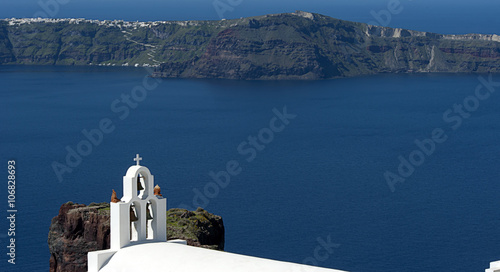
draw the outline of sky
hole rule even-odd
[[[319,13],[341,19],[373,24],[449,34],[473,33],[500,34],[500,18],[497,14],[500,9],[500,1],[496,0],[395,0],[249,0],[0,0],[0,18],[50,17],[55,18],[122,19],[132,21],[179,20],[217,20],[223,18],[228,19],[275,13],[290,12],[301,10]]]

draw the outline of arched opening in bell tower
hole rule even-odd
[[[137,176],[136,181],[137,179],[137,196],[140,197],[143,195],[146,190],[147,184],[146,180],[146,176],[144,174],[140,173]]]
[[[129,218],[130,226],[130,240],[133,241],[138,241],[139,235],[139,230],[138,232],[140,221],[139,214],[140,208],[140,204],[136,202],[133,202],[130,206]]]
[[[156,217],[156,212],[157,208],[156,207],[156,203],[154,200],[150,200],[147,204],[147,211],[146,209],[147,215],[146,227],[147,231],[147,239],[155,239],[155,231],[156,231],[153,227],[154,221]]]

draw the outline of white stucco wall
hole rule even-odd
[[[200,271],[207,272],[343,272],[343,271],[272,260],[247,256],[174,243],[145,243],[147,244],[136,245],[120,249],[99,272],[132,272],[143,271],[186,272]]]

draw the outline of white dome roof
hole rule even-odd
[[[173,272],[191,272],[195,271],[214,272],[288,272],[341,272],[343,271],[272,260],[241,255],[169,242],[161,242],[159,243],[148,243],[130,246],[118,250],[104,267],[98,272],[150,272],[154,271]]]

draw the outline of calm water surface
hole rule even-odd
[[[477,75],[388,75],[309,82],[257,82],[214,80],[164,80],[122,119],[125,110],[111,110],[113,102],[142,84],[146,72],[142,69],[0,66],[0,161],[7,169],[7,159],[17,159],[17,265],[7,265],[5,246],[0,255],[2,271],[48,271],[49,252],[46,241],[51,218],[57,215],[60,205],[68,201],[84,203],[109,201],[112,188],[121,194],[122,178],[136,153],[140,153],[168,200],[168,209],[182,205],[196,206],[194,189],[202,191],[211,180],[208,172],[224,170],[228,161],[237,160],[243,169],[217,196],[202,204],[211,212],[222,216],[226,227],[226,251],[295,262],[313,257],[320,238],[340,245],[319,266],[353,271],[380,272],[419,271],[484,271],[489,262],[500,258],[500,211],[499,184],[500,92],[492,93],[455,131],[442,117],[443,113],[473,94],[479,82]],[[407,158],[416,147],[414,141],[429,138],[435,128],[443,128],[447,137],[413,174],[391,192],[383,175],[386,171],[397,172],[399,155]],[[84,138],[81,131],[95,129],[103,118],[109,118],[115,127],[71,173],[65,173],[60,183],[50,165],[55,161],[64,163],[67,145],[74,149]],[[290,114],[297,116],[247,163],[248,155],[240,155],[236,147],[268,126],[275,108],[281,112],[285,106]],[[6,246],[7,221],[1,220],[0,241]],[[7,217],[7,190],[0,190],[3,201],[2,215]]]

